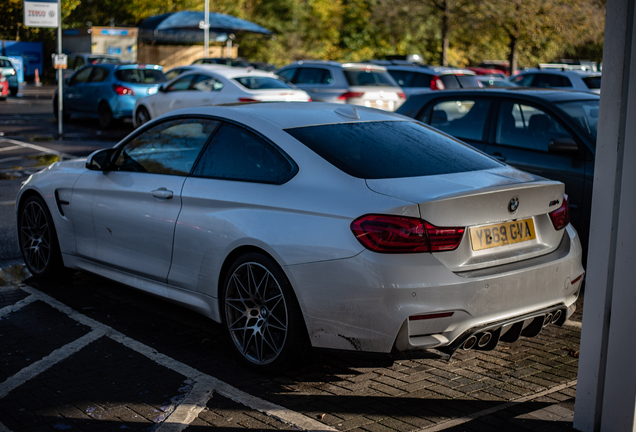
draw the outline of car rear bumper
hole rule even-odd
[[[314,347],[391,354],[395,357],[419,357],[423,351],[433,349],[449,355],[462,346],[473,335],[481,335],[488,330],[496,338],[513,339],[514,332],[531,337],[535,319],[561,310],[555,324],[562,324],[571,313],[583,280],[582,251],[576,231],[569,225],[557,250],[545,255],[510,264],[460,273],[452,272],[431,254],[389,255],[365,251],[352,258],[318,263],[289,266],[285,269],[296,291],[305,319],[311,341]]]

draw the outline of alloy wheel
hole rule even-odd
[[[288,307],[282,290],[274,275],[263,265],[253,262],[246,262],[236,268],[229,279],[227,284],[224,303],[227,328],[232,340],[245,359],[257,365],[266,365],[276,360],[283,350],[288,333]]]
[[[51,232],[47,216],[43,208],[36,201],[30,201],[24,208],[21,215],[20,233],[21,239],[21,247],[26,261],[30,269],[37,273],[43,272],[47,267],[51,258]]]

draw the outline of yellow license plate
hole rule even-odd
[[[536,238],[534,223],[531,218],[522,220],[515,221],[496,224],[470,229],[471,244],[474,251],[506,245],[528,241]]]

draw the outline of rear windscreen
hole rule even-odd
[[[601,87],[601,76],[597,76],[599,77],[589,77],[583,78],[584,83],[586,84],[589,89],[600,89]]]
[[[369,179],[397,178],[436,175],[488,169],[500,167],[499,163],[464,144],[439,133],[419,123],[407,121],[378,121],[334,124],[285,129],[287,132],[337,168],[354,177]]]
[[[458,75],[456,76],[462,88],[470,88],[481,87],[476,77],[472,75]]]
[[[354,86],[390,86],[394,87],[395,85],[389,76],[388,72],[373,70],[369,70],[345,69],[344,73],[349,85]]]
[[[255,76],[250,76],[246,77],[238,77],[233,79],[244,87],[251,90],[274,89],[293,89],[290,85],[279,79],[271,77]]]
[[[150,84],[165,82],[166,78],[162,71],[154,69],[121,69],[114,72],[117,79],[123,82],[129,83]]]

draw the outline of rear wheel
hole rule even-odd
[[[34,195],[26,199],[21,208],[18,218],[19,244],[26,265],[33,276],[41,278],[61,275],[64,269],[61,253],[52,217],[43,199],[38,196]]]
[[[225,330],[230,339],[235,350],[244,362],[256,369],[266,372],[274,372],[298,362],[308,351],[309,343],[301,311],[290,284],[282,271],[272,259],[259,253],[248,253],[237,259],[229,269],[222,288],[221,299],[221,308]]]
[[[136,127],[140,127],[151,119],[148,111],[144,106],[140,106],[136,112],[135,117],[135,119]]]
[[[100,128],[107,129],[111,125],[113,121],[113,115],[112,111],[110,107],[107,103],[103,102],[99,105],[98,111]]]

